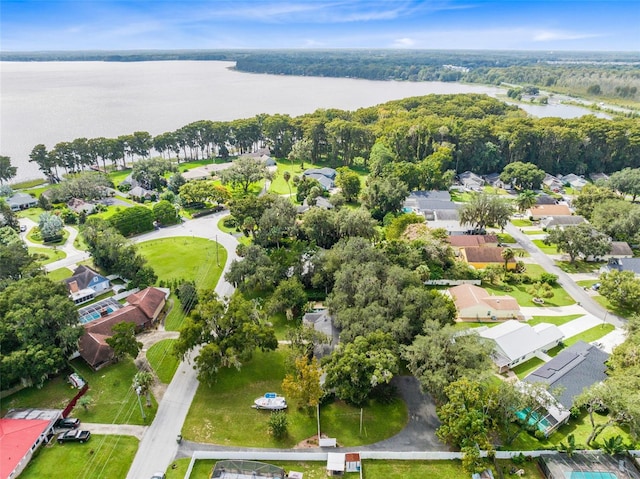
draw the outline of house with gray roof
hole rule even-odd
[[[606,365],[609,355],[594,345],[579,341],[570,347],[562,351],[556,356],[526,377],[524,381],[528,383],[544,383],[548,385],[548,389],[567,410],[573,406],[574,399],[592,385],[603,381],[607,378],[606,371]]]
[[[547,323],[540,323],[534,326],[514,320],[509,320],[491,328],[475,328],[479,335],[493,343],[494,347],[493,359],[500,372],[504,372],[532,358],[540,353],[545,353],[550,349],[558,345],[565,336],[557,326]]]
[[[547,173],[543,179],[542,184],[554,192],[559,192],[564,188],[564,183],[558,178]]]
[[[304,325],[312,326],[315,330],[324,334],[329,339],[328,343],[316,344],[314,348],[314,355],[319,359],[330,354],[335,348],[339,341],[339,329],[335,326],[333,318],[329,313],[329,309],[319,309],[305,314],[302,321]]]
[[[609,272],[614,270],[621,271],[630,271],[634,273],[636,277],[640,277],[640,258],[611,258],[606,265],[601,268],[599,272]]]
[[[63,280],[63,282],[69,290],[69,295],[75,304],[81,304],[91,300],[97,295],[109,289],[111,285],[109,280],[92,269],[83,265],[79,265],[74,271],[72,276]]]
[[[536,205],[551,205],[558,204],[558,200],[552,196],[545,193],[541,193],[536,196]]]
[[[324,167],[322,168],[316,168],[308,169],[303,172],[303,177],[311,178],[317,180],[320,184],[325,190],[329,190],[335,188],[335,179],[337,175],[337,171],[332,168]]]
[[[544,218],[540,221],[540,225],[543,230],[558,228],[563,229],[568,226],[576,226],[583,223],[586,223],[586,219],[581,216],[553,216]]]
[[[631,257],[633,256],[633,252],[630,246],[627,242],[617,241],[611,241],[611,249],[610,253],[604,256],[605,259],[614,258],[620,258]]]
[[[7,203],[10,207],[12,211],[18,211],[28,209],[28,208],[37,206],[37,201],[32,195],[25,193],[19,192],[14,194],[14,195],[7,199]]]
[[[568,185],[574,189],[581,190],[589,182],[582,177],[572,173],[561,177],[561,181],[566,185]]]
[[[466,171],[458,175],[458,179],[461,184],[467,189],[475,191],[480,191],[485,183],[484,179],[480,176],[470,171]]]

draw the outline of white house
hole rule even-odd
[[[493,342],[495,346],[493,358],[501,373],[534,357],[539,353],[544,353],[556,346],[561,342],[564,336],[560,329],[556,325],[545,323],[540,323],[532,327],[530,325],[513,320],[509,320],[492,328],[483,328],[477,332],[482,337]]]

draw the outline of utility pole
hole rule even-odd
[[[143,389],[139,386],[137,387],[136,388],[136,393],[138,400],[139,405],[143,421],[144,420],[146,420],[146,416],[142,405],[140,397],[142,390]]]

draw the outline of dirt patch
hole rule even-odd
[[[301,449],[318,448],[319,446],[318,435],[316,434],[300,442],[293,447],[293,449]],[[326,439],[329,437],[323,434],[322,433],[321,438]],[[339,443],[336,447],[340,447]]]

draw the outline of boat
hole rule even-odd
[[[282,410],[287,408],[286,399],[282,396],[280,396],[275,393],[267,393],[263,396],[255,399],[253,407],[256,409],[273,410]]]

